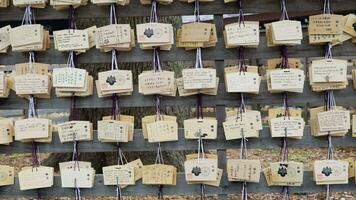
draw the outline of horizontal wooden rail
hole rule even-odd
[[[237,59],[237,52],[236,48],[226,49],[224,45],[224,39],[220,37],[216,46],[217,47],[207,48],[202,50],[202,60],[218,60]],[[325,50],[323,46],[317,45],[309,45],[308,38],[306,34],[301,45],[288,48],[288,57],[317,57],[323,55]],[[260,46],[256,49],[246,49],[245,54],[245,58],[252,59],[275,58],[280,56],[280,51],[278,47],[272,47],[274,48],[267,47],[266,38],[262,33],[260,39]],[[151,62],[152,58],[152,51],[148,50],[141,50],[137,45],[131,52],[120,52],[118,58],[118,62]],[[77,62],[80,64],[92,64],[111,63],[111,54],[107,53],[103,53],[94,48],[77,57]],[[160,56],[162,61],[191,61],[195,60],[195,51],[187,51],[182,48],[173,47],[171,51],[161,51]],[[46,63],[67,63],[68,54],[65,52],[60,52],[53,49],[53,42],[50,49],[44,52],[40,52],[36,53],[36,61]],[[12,65],[17,63],[28,62],[28,53],[9,52],[6,54],[0,54],[0,64],[5,65]],[[333,56],[355,56],[356,45],[347,40],[343,45],[334,47],[333,52]]]
[[[308,82],[306,80],[303,93],[291,93],[288,95],[289,99],[289,104],[293,106],[304,106],[307,102],[311,107],[323,105],[323,92],[312,92]],[[210,106],[225,105],[228,106],[237,106],[239,103],[239,95],[235,93],[226,93],[224,83],[219,83],[218,94],[215,96],[204,95],[203,100],[203,106]],[[245,99],[246,103],[251,105],[255,104],[266,105],[282,105],[283,103],[281,94],[270,94],[267,89],[266,81],[261,81],[260,95],[246,94]],[[156,105],[155,98],[152,96],[145,96],[139,93],[138,90],[137,85],[135,85],[133,95],[119,97],[120,99],[119,103],[121,107],[152,107]],[[76,108],[111,108],[111,98],[98,98],[95,90],[94,95],[87,97],[78,97],[76,101]],[[60,109],[65,109],[70,108],[71,102],[71,98],[60,98],[56,97],[53,89],[51,99],[37,99],[37,105],[39,109],[51,109],[55,108]],[[348,106],[356,106],[355,96],[355,92],[353,88],[352,81],[349,81],[348,88],[334,92],[337,105]],[[0,99],[0,110],[19,109],[28,109],[28,103],[26,99],[20,98],[13,93],[11,93],[8,99]],[[185,97],[162,97],[161,106],[196,106],[196,95]]]
[[[270,132],[268,127],[264,127],[259,138],[250,138],[248,144],[248,148],[269,149],[279,148],[282,144],[280,138],[271,138]],[[319,147],[327,147],[327,142],[326,137],[313,137],[310,133],[310,126],[305,126],[304,135],[301,140],[289,139],[289,147],[308,147],[312,148]],[[141,129],[135,129],[134,138],[134,142],[125,143],[121,143],[121,146],[124,151],[157,151],[157,143],[150,143],[143,138],[142,131]],[[186,140],[184,137],[184,130],[179,128],[179,141],[161,143],[162,150],[167,151],[175,151],[194,150],[198,149],[196,140]],[[79,148],[80,152],[114,152],[117,150],[116,143],[102,143],[97,140],[97,135],[95,130],[93,141],[83,142],[79,142]],[[224,135],[223,128],[218,128],[218,138],[215,140],[206,140],[204,144],[204,148],[214,150],[235,149],[240,148],[240,144],[239,140],[226,141]],[[73,147],[72,143],[60,143],[59,139],[57,134],[53,134],[53,142],[48,144],[44,143],[39,143],[39,149],[41,153],[58,153],[71,152],[73,151]],[[31,143],[22,143],[17,141],[8,146],[0,146],[0,153],[28,153],[32,152],[32,147]],[[352,138],[350,133],[344,137],[332,137],[334,147],[356,147],[356,139]]]
[[[248,0],[244,5],[245,12],[254,13],[262,13],[279,12],[280,8],[279,0],[265,0],[262,2],[259,0]],[[226,4],[221,0],[215,0],[214,2],[206,3],[202,3],[200,7],[200,12],[202,15],[211,14],[230,14],[237,13],[237,4],[235,3]],[[175,0],[172,5],[164,6],[159,5],[158,12],[158,16],[192,15],[194,10],[194,4],[190,4]],[[90,3],[86,6],[78,7],[76,14],[78,18],[109,18],[109,11],[108,6],[98,6]],[[150,16],[150,7],[141,5],[138,1],[131,1],[129,5],[124,7],[119,6],[117,11],[118,17]],[[322,1],[294,0],[287,2],[286,6],[288,11],[297,11],[301,12],[312,11],[317,11],[322,12],[323,6]],[[47,8],[35,10],[36,20],[59,20],[68,18],[67,10],[58,11],[47,5]],[[14,7],[13,5],[8,8],[1,8],[0,17],[0,21],[21,21],[24,11],[24,9]],[[356,6],[352,0],[334,0],[332,6],[334,12],[349,11],[356,10]]]
[[[163,191],[164,195],[200,195],[200,185],[189,185],[186,183],[184,174],[180,173],[177,176],[177,186],[164,186]],[[224,174],[221,181],[220,187],[216,187],[206,186],[205,191],[207,195],[233,194],[240,195],[241,187],[241,183],[237,182],[228,182],[226,174]],[[96,175],[94,188],[88,189],[81,189],[81,196],[116,196],[116,190],[115,186],[103,186],[103,179],[102,175]],[[301,194],[320,192],[325,192],[325,186],[317,186],[313,180],[312,172],[306,171],[304,174],[303,186],[299,187],[290,187],[290,193],[292,194],[303,193]],[[61,188],[61,182],[60,177],[55,176],[54,181],[54,186],[50,188],[40,189],[40,193],[42,197],[63,197],[74,196],[74,189]],[[123,196],[157,195],[158,190],[158,186],[150,185],[143,185],[140,180],[135,186],[130,186],[123,189]],[[0,187],[0,197],[16,197],[20,196],[25,197],[37,197],[37,190],[19,191],[19,185],[17,178],[15,185]],[[261,174],[260,183],[248,183],[248,193],[280,193],[282,187],[268,187],[263,174]],[[350,179],[348,185],[335,185],[331,186],[331,192],[354,192],[355,184],[354,180]]]

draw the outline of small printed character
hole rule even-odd
[[[327,166],[328,167],[324,167],[322,171],[322,175],[323,174],[326,176],[330,176],[332,173],[332,168]]]
[[[154,34],[154,33],[153,29],[149,28],[147,28],[146,30],[145,28],[144,34],[146,37],[151,38]]]
[[[194,166],[191,172],[196,176],[199,176],[201,173],[201,168],[197,166],[195,168]]]

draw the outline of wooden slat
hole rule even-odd
[[[262,130],[259,138],[253,138],[249,140],[248,145],[249,148],[267,149],[279,148],[281,145],[281,138],[271,138],[268,126]],[[325,137],[315,137],[311,136],[309,126],[305,126],[303,139],[299,140],[289,139],[289,147],[296,147],[311,148],[320,147],[327,147],[327,141]],[[126,151],[157,151],[157,143],[150,143],[142,137],[142,130],[136,128],[133,142],[126,143],[122,143],[122,148]],[[235,149],[240,148],[240,144],[239,140],[226,141],[224,135],[223,128],[218,128],[218,138],[215,140],[206,140],[204,143],[204,148],[214,150]],[[196,140],[186,140],[184,137],[183,129],[179,129],[179,141],[161,143],[161,147],[163,151],[172,151],[195,150],[197,149],[197,144]],[[89,142],[79,142],[79,148],[80,152],[114,152],[117,150],[116,143],[102,143],[97,140],[97,135],[95,130],[94,136],[94,140]],[[52,143],[48,144],[44,143],[39,145],[40,152],[45,153],[58,153],[71,152],[73,151],[73,147],[72,143],[60,143],[59,139],[57,134],[54,134]],[[32,147],[31,143],[15,142],[8,146],[0,146],[0,153],[28,153],[32,152]],[[334,147],[356,147],[356,143],[349,133],[346,137],[333,137],[333,143]],[[225,162],[221,161],[221,165],[223,166]]]
[[[180,173],[177,176],[177,186],[164,186],[163,191],[164,195],[200,195],[200,185],[189,185],[186,183],[184,174]],[[216,187],[206,186],[205,191],[206,195],[227,194],[240,194],[241,188],[241,183],[237,182],[228,182],[226,174],[224,174],[221,181],[220,187]],[[116,196],[116,186],[103,186],[103,179],[102,175],[96,175],[94,188],[88,189],[81,189],[81,196]],[[306,193],[325,192],[326,188],[325,186],[317,186],[313,180],[312,172],[304,172],[304,181],[302,187],[290,187],[289,189],[291,194],[296,193]],[[54,186],[50,188],[40,189],[40,193],[42,197],[53,197],[74,196],[74,189],[61,188],[61,184],[60,177],[55,176],[54,181]],[[123,196],[157,195],[158,187],[159,186],[143,185],[140,180],[135,186],[130,186],[123,189]],[[16,179],[15,185],[0,187],[0,197],[15,197],[19,196],[28,197],[37,197],[37,190],[20,191],[19,186],[18,179]],[[283,187],[268,187],[262,173],[261,176],[260,183],[248,183],[248,193],[280,193],[282,188]],[[331,186],[331,192],[354,192],[355,184],[354,180],[350,180],[348,185],[335,185]]]
[[[237,50],[234,48],[230,49],[226,49],[224,45],[224,39],[220,37],[216,46],[212,48],[207,48],[202,50],[202,56],[203,60],[218,60],[237,59]],[[324,46],[308,45],[308,37],[305,33],[302,45],[293,46],[288,48],[288,53],[289,57],[316,57],[324,54]],[[256,49],[245,49],[245,58],[252,59],[274,58],[280,56],[280,51],[278,47],[269,48],[266,44],[266,38],[263,33],[261,33],[260,40],[260,46]],[[148,50],[141,50],[137,45],[131,52],[119,52],[118,62],[151,62],[152,58],[152,51]],[[91,64],[107,63],[111,63],[111,54],[107,53],[103,53],[94,48],[88,51],[84,54],[79,55],[77,58],[78,63],[86,64],[93,63]],[[160,56],[162,61],[180,61],[195,60],[195,51],[186,51],[182,48],[173,47],[171,51],[161,51]],[[53,49],[53,42],[50,49],[44,52],[40,52],[36,53],[36,61],[46,63],[67,63],[68,54],[65,52],[60,52]],[[0,54],[0,63],[3,65],[11,65],[23,62],[28,62],[28,53],[9,52],[6,54]],[[342,45],[337,46],[333,48],[333,56],[355,56],[356,45],[351,43],[349,40]]]
[[[305,82],[303,93],[291,93],[288,95],[289,99],[289,104],[292,106],[304,106],[307,100],[311,107],[323,105],[323,92],[312,92],[308,82]],[[203,106],[215,106],[219,105],[234,106],[238,105],[239,94],[233,93],[226,93],[224,84],[220,82],[217,96],[212,96],[204,95],[203,100]],[[254,105],[255,104],[282,105],[282,98],[281,94],[270,94],[267,89],[266,81],[261,81],[260,95],[246,94],[245,97],[246,104]],[[133,95],[120,97],[119,103],[121,107],[151,107],[156,105],[155,99],[151,96],[145,96],[138,93],[137,85],[135,85]],[[94,95],[87,97],[78,97],[76,101],[76,108],[107,108],[111,107],[111,98],[98,98],[95,90]],[[51,99],[37,99],[37,105],[39,109],[51,109],[55,108],[62,109],[70,108],[71,102],[71,98],[57,98],[52,89],[52,95]],[[337,105],[348,106],[356,106],[355,95],[354,97],[355,92],[352,85],[352,81],[349,81],[348,88],[334,92]],[[0,99],[0,110],[19,109],[28,109],[28,102],[26,99],[17,97],[14,93],[11,93],[8,99]],[[171,106],[196,105],[196,96],[183,97],[162,97],[161,106]]]
[[[237,7],[236,3],[226,4],[221,0],[215,0],[214,2],[206,3],[201,3],[200,12],[202,15],[209,14],[226,14],[237,13]],[[158,16],[192,15],[194,11],[194,4],[190,4],[175,0],[174,3],[168,6],[163,6],[159,5],[158,10]],[[280,8],[279,0],[265,0],[262,2],[259,0],[248,0],[244,5],[245,11],[251,13],[274,12],[279,12]],[[100,18],[98,17],[108,18],[109,14],[109,6],[97,6],[89,3],[87,6],[83,6],[76,9],[76,15],[80,18]],[[139,16],[150,16],[150,6],[146,6],[140,5],[139,1],[131,1],[130,5],[123,7],[119,6],[117,11],[118,17]],[[289,11],[298,11],[302,12],[307,11],[322,11],[323,7],[322,1],[293,0],[287,2],[286,6]],[[67,19],[68,15],[67,10],[58,11],[49,6],[44,9],[36,9],[35,14],[37,20],[60,19]],[[0,10],[0,21],[21,21],[24,11],[24,9],[14,7],[13,5],[8,8],[4,8]],[[356,10],[356,6],[352,0],[334,0],[332,7],[334,12],[347,11]]]

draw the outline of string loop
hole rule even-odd
[[[239,13],[238,18],[238,22],[241,27],[241,24],[245,25],[244,15],[243,6],[243,0],[239,0],[237,1],[238,3],[238,10],[239,8],[238,15]]]
[[[323,13],[324,14],[331,14],[334,12],[332,12],[330,0],[324,0]]]
[[[285,20],[289,20],[289,18],[288,13],[286,8],[286,4],[285,0],[280,0],[281,10],[281,14],[280,21]]]

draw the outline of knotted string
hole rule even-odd
[[[244,47],[240,46],[238,50],[238,56],[239,54],[238,61],[238,67],[239,65],[240,75],[243,72],[247,72],[247,67],[245,62],[245,58]]]
[[[288,13],[286,8],[286,4],[285,0],[281,0],[280,2],[281,8],[281,14],[280,21],[283,20],[289,20],[289,18]]]
[[[22,21],[22,25],[24,25],[35,24],[36,22],[35,20],[34,11],[32,10],[30,5],[26,5],[24,15]]]
[[[161,149],[161,145],[159,142],[158,145],[157,151],[155,164],[164,164],[163,154],[162,153]],[[164,199],[163,196],[163,185],[159,185],[158,188],[158,198],[159,200],[163,200]]]
[[[323,13],[324,14],[332,14],[333,13],[331,8],[331,4],[330,0],[324,0]]]
[[[285,134],[285,135],[282,139],[282,146],[280,154],[280,162],[288,162],[288,152],[289,154],[288,146],[288,142],[287,138],[288,136],[288,132],[287,127],[286,126],[284,130]],[[287,92],[285,92],[283,93],[284,111],[284,119],[288,118],[289,120],[290,118],[290,114],[288,102],[288,97]],[[290,200],[289,186],[283,186],[282,192],[283,198],[283,200]]]
[[[152,0],[151,3],[151,8],[150,19],[150,23],[156,23],[158,22],[157,7],[157,2],[156,0]]]
[[[197,155],[198,160],[203,159],[205,159],[205,155],[203,139],[206,136],[201,134],[199,134],[198,143],[198,157]],[[200,184],[200,199],[203,200],[205,199],[205,184]]]
[[[245,24],[244,16],[243,5],[243,0],[239,0],[237,1],[238,3],[238,7],[239,11],[238,16],[238,21],[240,27],[242,23],[244,26]]]
[[[196,70],[198,68],[203,68],[202,56],[201,49],[200,47],[196,49],[196,55],[195,66]],[[195,18],[195,22],[200,22],[200,4],[199,0],[196,0],[195,3],[194,14]]]
[[[285,69],[289,68],[288,57],[288,53],[286,45],[282,45],[280,48],[281,56],[281,63],[280,65],[281,69]]]
[[[117,160],[118,165],[126,165],[128,163],[127,159],[120,146],[120,143],[118,143],[117,146],[117,158],[118,162]],[[118,200],[122,200],[122,189],[120,184],[119,183],[119,177],[116,177],[116,199]]]
[[[32,172],[35,168],[37,172],[37,170],[41,163],[39,157],[39,147],[37,143],[34,139],[32,142]],[[35,18],[34,12],[32,10],[30,5],[26,5],[25,10],[22,21],[21,25],[29,25],[34,24],[36,23]],[[35,95],[29,95],[28,112],[28,118],[33,118],[37,117],[36,106],[36,100],[34,96]],[[33,51],[29,51],[28,70],[29,73],[35,73],[33,67],[33,63],[35,63],[35,55]],[[37,189],[37,199],[42,199],[40,189]]]
[[[79,151],[79,142],[77,141],[76,134],[74,134],[73,137],[73,146],[72,161],[74,161],[74,166],[73,170],[80,170],[79,161],[80,152]],[[76,19],[75,15],[75,11],[74,7],[71,5],[69,6],[68,21],[68,27],[69,31],[77,29]],[[79,115],[79,114],[76,110],[76,98],[73,91],[71,99],[71,107],[69,119],[70,121],[77,120]],[[67,67],[74,68],[76,67],[76,61],[75,54],[73,50],[70,50],[68,53]],[[75,200],[80,200],[81,198],[81,194],[80,189],[77,184],[77,180],[75,178],[74,182],[75,190]]]

